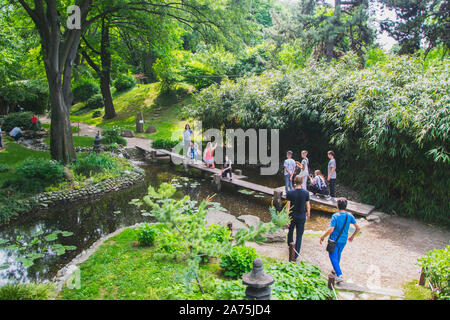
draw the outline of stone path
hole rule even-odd
[[[80,128],[79,132],[75,133],[74,132],[74,136],[82,136],[95,137],[99,130],[101,133],[101,128],[80,122],[81,123],[75,122],[71,122],[72,126]],[[127,141],[127,148],[142,147],[148,147],[151,143],[152,140],[143,138],[134,137],[132,138],[125,138]],[[46,116],[39,119],[41,123],[50,124],[50,119]]]

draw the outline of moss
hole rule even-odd
[[[430,300],[432,296],[432,291],[428,288],[423,286],[419,286],[417,280],[413,280],[413,281],[407,283],[402,286],[406,300]]]

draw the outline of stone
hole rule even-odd
[[[133,131],[134,130],[121,130],[121,136],[124,137],[131,138],[135,137],[135,135]]]
[[[380,218],[376,215],[372,215],[372,214],[366,217],[367,222],[368,221],[373,222],[380,222]]]
[[[139,133],[144,133],[144,122],[143,113],[139,111],[136,117],[136,132]]]
[[[236,218],[239,219],[237,220],[244,222],[248,227],[252,227],[257,228],[260,222],[260,218],[256,216],[252,215],[242,215]]]
[[[265,273],[263,267],[263,263],[261,259],[257,258],[253,260],[253,267],[251,272],[247,273],[242,276],[242,283],[247,286],[245,293],[246,293],[246,298],[250,300],[270,300],[271,292],[270,286],[274,281],[272,275]]]
[[[69,180],[73,180],[73,174],[69,168],[65,167],[64,168],[64,174],[66,179]]]
[[[381,219],[383,219],[389,217],[389,215],[383,212],[377,211],[375,211],[370,214],[378,217]]]
[[[207,226],[214,224],[226,226],[230,223],[232,224],[232,232],[233,236],[236,234],[237,230],[242,229],[247,229],[247,226],[236,218],[236,217],[228,213],[217,210],[209,210],[207,215],[206,216]]]
[[[156,133],[157,131],[155,126],[151,125],[149,125],[146,130],[145,132],[148,134]]]
[[[273,233],[270,233],[262,234],[263,237],[267,239],[266,242],[266,243],[285,242],[286,242],[287,239],[284,230],[281,229]]]

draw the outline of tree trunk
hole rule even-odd
[[[332,23],[334,26],[333,31],[328,37],[326,45],[326,61],[329,62],[335,57],[334,52],[334,48],[336,44],[337,34],[338,30],[337,29],[339,25],[340,21],[341,11],[341,0],[335,0],[334,13]]]
[[[105,112],[104,119],[110,119],[116,117],[116,113],[114,107],[113,101],[110,88],[111,64],[111,55],[110,40],[109,27],[108,22],[103,19],[102,24],[101,54],[102,69],[100,73],[100,86],[104,103],[105,108]]]

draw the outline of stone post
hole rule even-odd
[[[331,273],[328,276],[328,287],[331,291],[332,290],[335,288],[335,275]]]
[[[94,152],[99,153],[101,148],[101,145],[100,140],[101,142],[100,136],[100,132],[98,132],[94,139],[94,144],[93,148]]]
[[[217,191],[221,191],[221,175],[219,174],[215,174],[213,177],[213,182]]]
[[[295,256],[295,245],[294,243],[290,243],[289,246],[289,262],[294,262],[296,261]]]
[[[273,278],[270,274],[266,274],[263,269],[263,263],[261,259],[258,258],[253,261],[253,268],[251,272],[243,275],[243,284],[247,286],[246,291],[246,298],[250,300],[270,300],[271,292],[270,285],[274,282]]]
[[[236,169],[235,172],[236,175],[240,175],[241,177],[242,174],[242,170],[238,169]]]
[[[283,206],[282,196],[283,192],[284,191],[274,190],[273,199],[273,203],[275,207],[278,211],[282,210]]]
[[[136,132],[139,133],[144,133],[144,124],[143,113],[141,112],[139,112],[136,117]]]
[[[156,150],[152,150],[151,152],[150,150],[150,158],[151,162],[156,162],[157,160],[157,154]]]

